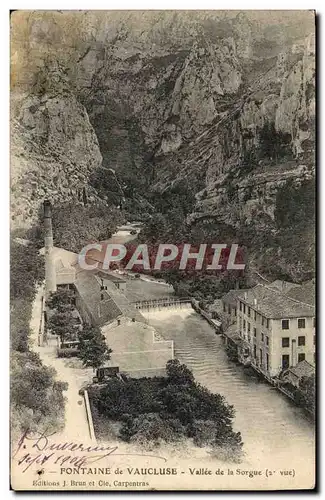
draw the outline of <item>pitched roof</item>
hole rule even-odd
[[[292,298],[274,288],[260,284],[258,284],[253,288],[248,290],[240,300],[255,309],[268,318],[274,319],[304,317],[311,317],[315,315],[315,310],[314,306]]]
[[[140,322],[146,323],[144,316],[131,304],[126,296],[117,288],[113,282],[106,282],[105,286],[108,288],[104,291],[116,305],[122,314],[132,319],[133,318]],[[95,274],[95,278],[98,284],[99,289],[100,287],[100,279]]]
[[[305,360],[304,360],[300,362],[296,365],[297,366],[287,369],[289,370],[287,371],[292,373],[299,378],[312,376],[315,372],[315,370],[313,366]]]
[[[54,246],[52,249],[52,256],[53,260],[58,268],[62,267],[60,266],[66,267],[70,267],[76,265],[78,261],[78,255],[75,253],[64,249],[59,247]],[[39,252],[41,255],[45,255],[45,247],[41,248]],[[58,265],[57,261],[59,261]]]
[[[110,295],[104,291],[101,291],[100,285],[94,275],[83,270],[76,273],[76,277],[75,286],[83,302],[84,306],[90,315],[92,322],[96,325],[101,326],[115,319],[122,314],[122,312]]]
[[[301,285],[294,283],[282,280],[276,280],[271,283],[268,286],[272,288],[275,288],[285,293],[289,292],[291,289],[296,288],[301,286]]]
[[[140,313],[116,287],[113,282],[106,282],[107,289],[101,291],[101,280],[97,275],[90,271],[83,270],[76,265],[76,278],[75,285],[80,296],[94,324],[102,326],[122,315],[132,318],[140,322],[146,323],[144,316]]]
[[[115,273],[107,271],[100,270],[95,273],[98,277],[111,281],[114,283],[126,283],[127,281],[126,279],[120,276]]]
[[[241,337],[238,332],[237,325],[235,324],[233,324],[229,326],[224,333],[225,333],[226,337],[227,337],[231,340],[238,346],[242,347],[246,346],[246,344],[244,340]]]
[[[222,301],[225,303],[235,307],[236,306],[237,298],[245,295],[243,294],[249,290],[245,289],[234,289],[236,290],[231,290],[227,292],[223,297],[222,295]]]
[[[293,299],[315,306],[315,293],[316,289],[315,284],[312,280],[308,282],[304,283],[301,286],[288,291],[287,296]]]

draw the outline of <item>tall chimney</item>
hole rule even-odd
[[[51,204],[49,200],[44,200],[44,229],[45,251],[45,300],[49,297],[50,293],[56,291],[56,278],[55,265],[53,257],[53,242],[52,219],[52,215]]]

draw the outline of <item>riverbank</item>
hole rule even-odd
[[[188,366],[193,372],[197,381],[207,387],[210,391],[222,394],[230,404],[234,405],[236,413],[234,428],[242,433],[246,455],[243,463],[255,467],[287,467],[294,468],[304,474],[305,467],[312,471],[314,467],[314,428],[304,415],[303,411],[258,376],[250,373],[241,366],[228,360],[221,337],[215,334],[214,330],[202,317],[192,310],[180,311],[156,311],[148,314],[149,323],[156,328],[164,338],[174,340],[175,356]],[[301,457],[301,449],[304,449],[304,458]]]

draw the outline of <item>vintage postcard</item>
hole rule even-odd
[[[11,487],[15,490],[54,491],[223,490],[310,490],[316,487],[315,384],[316,357],[315,264],[315,11],[59,11],[22,10],[11,12],[11,381]]]

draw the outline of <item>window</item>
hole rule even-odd
[[[262,315],[261,320],[262,327],[264,324],[264,318]]]
[[[231,314],[231,307],[232,306],[228,305],[228,314]]]
[[[283,319],[282,322],[282,327],[283,331],[285,329],[289,329],[289,320],[285,319]]]
[[[254,356],[255,360],[257,356],[257,349],[255,344],[254,346]]]
[[[248,315],[250,318],[250,307],[248,307]]]
[[[265,334],[261,333],[261,341],[264,342],[264,335]]]
[[[258,312],[254,311],[254,319],[256,322],[257,318],[257,313]]]
[[[299,353],[298,356],[298,363],[305,360],[305,354],[303,353]]]
[[[282,369],[287,369],[289,366],[289,355],[285,354],[287,355],[282,355]]]
[[[246,322],[244,318],[243,323],[243,328],[245,331],[246,327]]]
[[[305,318],[299,318],[298,321],[298,328],[305,328]]]
[[[223,311],[226,312],[226,306],[227,305],[223,304]]]
[[[263,352],[261,348],[260,350],[260,364],[264,363],[263,362]]]
[[[256,339],[257,335],[257,331],[255,327],[254,329],[254,336]]]
[[[305,346],[305,336],[298,336],[298,346]]]
[[[269,356],[270,355],[266,354],[266,368],[268,372],[269,370]]]
[[[250,328],[251,326],[249,322],[247,322],[248,329],[248,333],[250,333]]]
[[[288,347],[289,347],[290,343],[290,341],[289,337],[282,337],[282,346],[283,348]]]
[[[243,309],[244,315],[246,312],[246,306],[247,305],[243,304]]]
[[[237,316],[237,310],[238,309],[234,308],[234,315]]]
[[[269,346],[269,337],[268,336],[264,337],[266,338],[266,345]]]
[[[242,310],[242,302],[239,302],[239,308],[241,312]]]
[[[269,328],[269,319],[266,319],[266,327]]]

